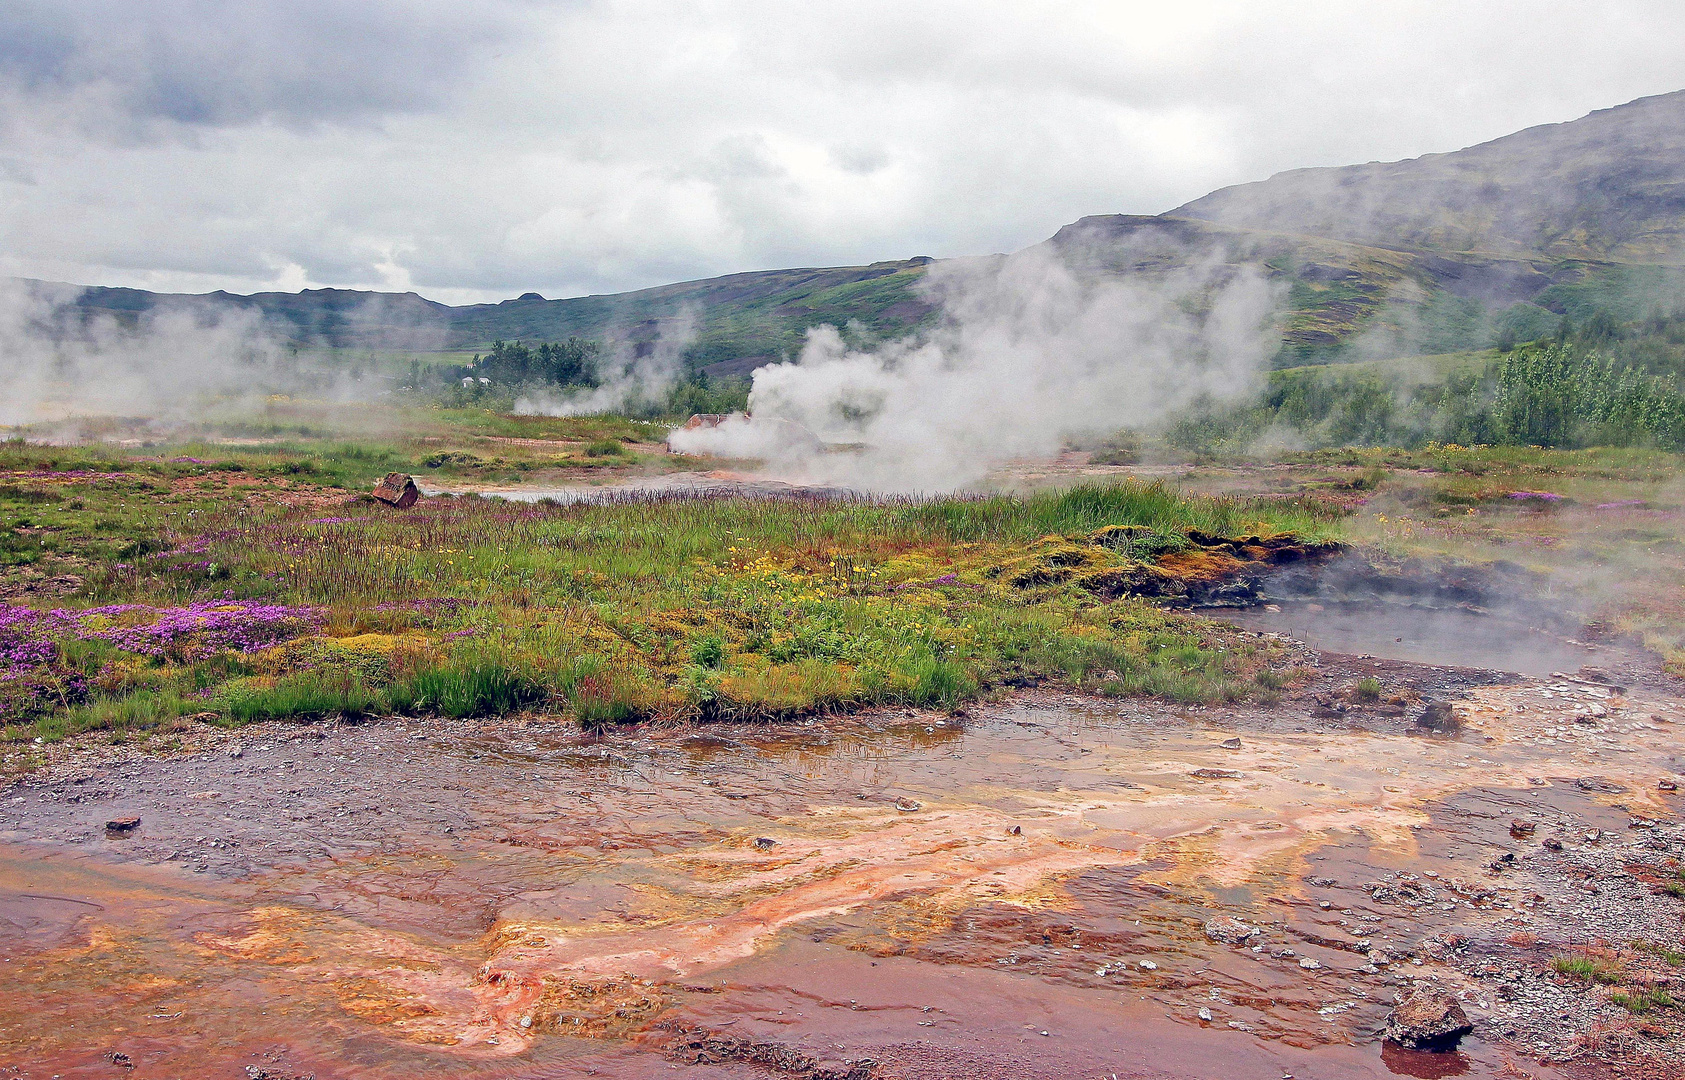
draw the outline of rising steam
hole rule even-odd
[[[1072,437],[1146,425],[1201,398],[1225,399],[1253,392],[1278,336],[1273,318],[1280,295],[1257,271],[1210,257],[1149,281],[1116,279],[1072,269],[1084,264],[1045,244],[1017,255],[934,264],[925,282],[928,296],[941,310],[940,323],[926,334],[873,348],[850,348],[834,327],[812,329],[798,360],[761,368],[755,373],[748,418],[733,418],[716,427],[675,431],[670,442],[677,451],[764,459],[781,475],[807,482],[844,484],[877,490],[942,490],[977,482],[992,468],[1015,459],[1052,456]]]
[[[534,393],[517,398],[513,412],[524,415],[581,416],[626,410],[647,402],[659,402],[684,375],[684,353],[697,337],[701,313],[693,306],[682,308],[677,315],[660,321],[654,339],[638,342],[623,335],[610,338],[604,359],[599,364],[599,384],[592,389],[571,393]]]
[[[269,394],[307,389],[316,397],[343,397],[348,390],[341,380],[299,370],[283,337],[266,326],[258,312],[204,303],[157,309],[126,322],[108,313],[93,313],[75,305],[79,288],[0,279],[0,426],[25,425],[91,415],[142,417],[167,421],[196,420],[221,409],[246,407]]]

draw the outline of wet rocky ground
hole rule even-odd
[[[1656,672],[1521,677],[1298,650],[1300,678],[1276,706],[1187,707],[1032,690],[955,715],[892,711],[771,728],[639,729],[592,737],[551,719],[191,729],[151,748],[84,741],[39,748],[41,762],[0,794],[0,1075],[38,1077],[697,1076],[778,1078],[1584,1076],[1685,1076],[1679,1008],[1628,1009],[1615,996],[1667,992],[1684,974],[1681,881],[1685,703]],[[1455,997],[1475,1026],[1456,1053],[1410,1052],[1380,1039],[1394,997],[1421,984]],[[1368,676],[1383,688],[1368,701],[1356,688]]]

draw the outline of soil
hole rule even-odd
[[[1298,649],[1302,677],[1276,706],[1187,707],[1031,690],[954,715],[892,710],[785,726],[634,729],[593,737],[549,718],[190,729],[139,747],[80,740],[40,749],[41,763],[0,794],[0,1066],[11,1076],[499,1076],[862,1078],[1570,1076],[1685,1076],[1685,1042],[1677,1009],[1628,1014],[1606,985],[1553,970],[1562,955],[1605,959],[1626,988],[1676,986],[1681,968],[1628,942],[1680,946],[1682,902],[1665,891],[1685,853],[1680,797],[1685,702],[1660,675],[1625,690],[1579,677],[1532,678]],[[1421,982],[1453,993],[1476,1027],[1452,1054],[1407,1051],[1380,1038],[1392,998]],[[1434,735],[1415,722],[1429,701],[1450,702],[1454,731]],[[1356,684],[1370,676],[1383,692],[1366,702]]]

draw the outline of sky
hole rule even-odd
[[[613,292],[746,270],[1017,251],[1085,214],[1162,212],[1217,188],[1293,168],[1401,158],[1454,149],[1685,85],[1685,5],[1676,0],[1480,2],[1061,2],[810,0],[799,2],[512,0],[0,0],[0,275],[186,292],[346,287],[415,292],[450,304],[500,300],[531,290],[553,297]]]

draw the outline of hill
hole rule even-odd
[[[1089,274],[1146,278],[1165,275],[1197,259],[1252,265],[1282,283],[1289,302],[1277,366],[1483,347],[1506,336],[1523,340],[1600,314],[1627,321],[1685,306],[1685,90],[1595,112],[1572,122],[1536,127],[1466,149],[1396,162],[1286,172],[1260,182],[1222,189],[1157,216],[1106,215],[1082,218],[1045,242]],[[916,258],[852,267],[791,269],[742,273],[624,293],[553,300],[531,293],[496,304],[449,307],[415,295],[324,289],[292,293],[169,295],[122,289],[35,285],[73,294],[75,309],[132,320],[152,311],[229,308],[252,311],[293,340],[336,346],[408,349],[479,349],[497,339],[530,341],[615,336],[645,348],[676,320],[690,321],[695,333],[686,361],[715,375],[740,375],[797,350],[812,325],[855,323],[879,337],[901,336],[925,324],[934,312],[917,287],[931,259]]]
[[[1166,216],[1206,221],[1243,229],[1311,235],[1371,246],[1429,252],[1480,254],[1500,259],[1577,260],[1685,265],[1685,90],[1598,111],[1571,122],[1535,127],[1463,150],[1395,162],[1289,171],[1264,181],[1221,189],[1169,212]]]

